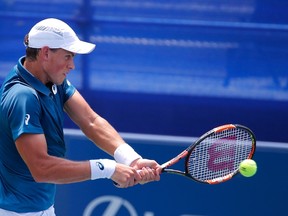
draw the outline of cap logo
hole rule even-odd
[[[35,29],[39,31],[43,31],[52,32],[62,37],[63,37],[63,35],[62,31],[57,28],[48,26],[44,26],[40,25],[41,26],[35,26]]]

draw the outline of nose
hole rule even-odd
[[[69,61],[68,67],[70,70],[74,70],[75,68],[74,60],[72,57],[71,61]]]

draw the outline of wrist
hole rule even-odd
[[[131,146],[125,143],[126,144],[121,144],[115,151],[114,153],[114,157],[117,163],[126,164],[124,165],[130,166],[132,162],[133,162],[138,159],[142,158]]]
[[[99,179],[104,178],[112,178],[110,177],[114,174],[116,167],[116,163],[114,160],[104,159],[98,159],[96,160],[90,160],[91,178],[91,180]]]

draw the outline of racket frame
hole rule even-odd
[[[191,175],[189,174],[188,169],[188,163],[189,157],[192,152],[196,147],[198,145],[205,139],[213,134],[222,132],[223,131],[233,129],[240,128],[247,131],[249,134],[252,142],[252,146],[251,151],[247,158],[248,159],[252,159],[254,155],[256,148],[256,139],[254,134],[248,127],[238,124],[226,124],[221,126],[220,126],[213,129],[207,132],[195,141],[187,148],[175,157],[161,165],[162,169],[162,172],[170,173],[172,174],[176,174],[187,177],[201,183],[212,184],[216,184],[224,182],[230,179],[239,173],[239,169],[236,169],[235,171],[223,176],[210,180],[201,181],[195,178]],[[185,171],[182,171],[174,169],[168,168],[180,161],[180,160],[184,158],[185,158]]]

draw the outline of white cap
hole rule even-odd
[[[62,21],[54,18],[49,18],[41,21],[34,25],[28,34],[28,47],[35,48],[41,48],[47,46],[52,49],[55,48],[61,48],[68,51],[79,54],[85,54],[89,53],[93,51],[96,45],[91,43],[86,42],[79,40],[76,34],[69,25]]]

